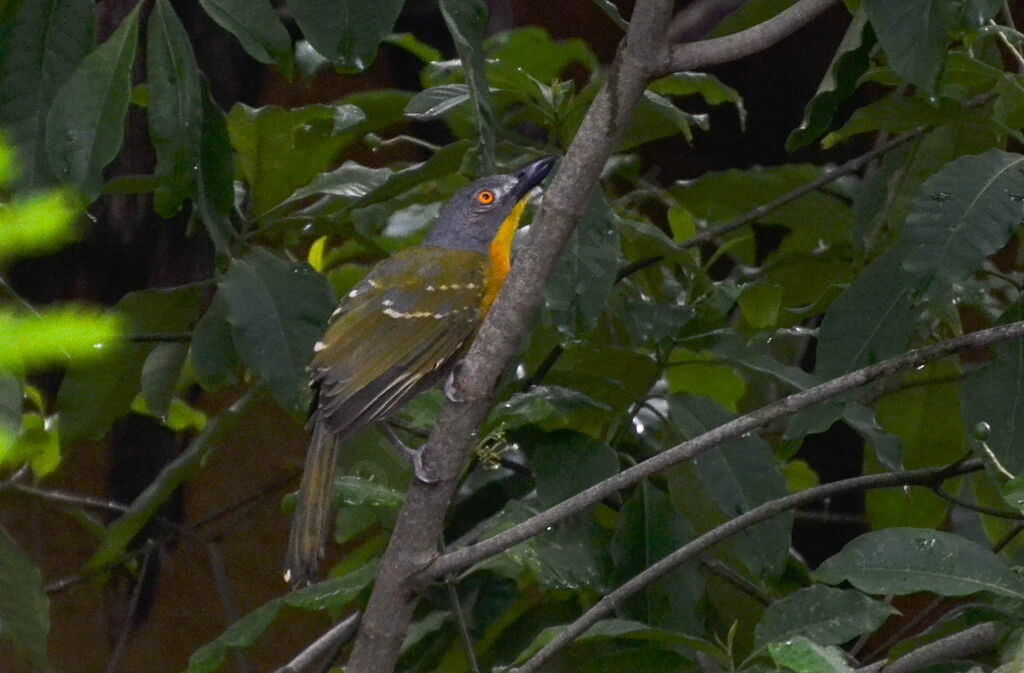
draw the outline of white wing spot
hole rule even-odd
[[[322,341],[317,341],[314,345],[314,352],[319,352],[325,349],[326,348],[326,344]]]
[[[443,317],[443,316],[427,311],[420,311],[402,312],[389,307],[384,309],[383,313],[389,317],[399,319],[425,318],[432,317]]]
[[[373,288],[380,289],[382,286],[380,282],[373,279],[369,279],[367,283],[373,287]]]
[[[385,307],[390,307],[394,305],[394,302],[390,299],[383,299],[381,304]]]

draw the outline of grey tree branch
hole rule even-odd
[[[855,477],[815,487],[764,503],[703,534],[660,560],[605,596],[539,650],[523,666],[513,669],[510,673],[531,673],[558,651],[568,645],[590,627],[609,614],[624,600],[642,590],[680,564],[695,557],[717,543],[756,524],[805,504],[849,492],[905,485],[932,485],[937,481],[983,469],[981,459],[970,459],[953,468],[942,467]]]
[[[515,352],[540,299],[546,281],[582,215],[602,169],[614,149],[642,93],[669,56],[665,34],[671,16],[672,0],[637,0],[627,32],[605,82],[588,111],[546,195],[531,232],[531,240],[517,256],[515,264],[456,377],[455,384],[465,402],[446,403],[424,450],[426,471],[438,481],[428,485],[415,480],[410,485],[382,564],[346,669],[350,673],[390,673],[394,667],[416,603],[417,593],[408,580],[434,561],[445,513],[476,433],[487,412],[494,385]]]
[[[1001,639],[998,627],[995,623],[989,622],[977,625],[933,642],[912,651],[889,664],[880,668],[864,667],[860,671],[880,671],[880,673],[911,673],[941,663],[976,655],[993,650],[999,643]]]
[[[1024,337],[1024,320],[978,331],[922,348],[917,349],[849,373],[796,393],[735,419],[633,466],[589,488],[543,512],[493,537],[471,546],[445,554],[422,572],[419,582],[428,582],[447,573],[459,570],[490,557],[540,533],[570,516],[587,508],[614,493],[681,462],[692,459],[723,442],[757,430],[764,425],[813,405],[833,398],[881,378],[905,371],[943,357],[1005,341]]]
[[[314,663],[350,639],[358,627],[361,613],[358,610],[333,626],[320,637],[304,649],[290,661],[274,673],[301,673],[310,669]]]
[[[792,34],[815,18],[837,1],[835,0],[801,0],[771,19],[745,30],[727,36],[672,46],[669,60],[660,74],[665,75],[674,72],[699,69],[740,59],[763,51]]]

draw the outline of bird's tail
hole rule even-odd
[[[306,459],[295,510],[293,516],[285,566],[285,580],[294,585],[306,584],[314,580],[318,564],[324,554],[324,548],[328,535],[336,460],[340,443],[334,433],[327,428],[325,423],[317,413],[314,419],[312,436]]]

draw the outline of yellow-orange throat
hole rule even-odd
[[[510,268],[510,248],[517,228],[528,199],[523,197],[513,208],[502,224],[489,249],[490,262],[487,274],[485,295],[482,304],[483,313],[487,312],[496,297]]]

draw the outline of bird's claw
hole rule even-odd
[[[461,403],[465,402],[465,397],[458,388],[455,379],[456,373],[461,369],[464,364],[460,360],[452,369],[446,377],[443,390],[446,398],[453,403]]]
[[[434,484],[440,480],[431,477],[427,474],[423,461],[423,451],[414,449],[405,444],[397,435],[391,427],[385,422],[380,422],[379,426],[382,432],[393,445],[412,466],[416,479],[425,484]]]

